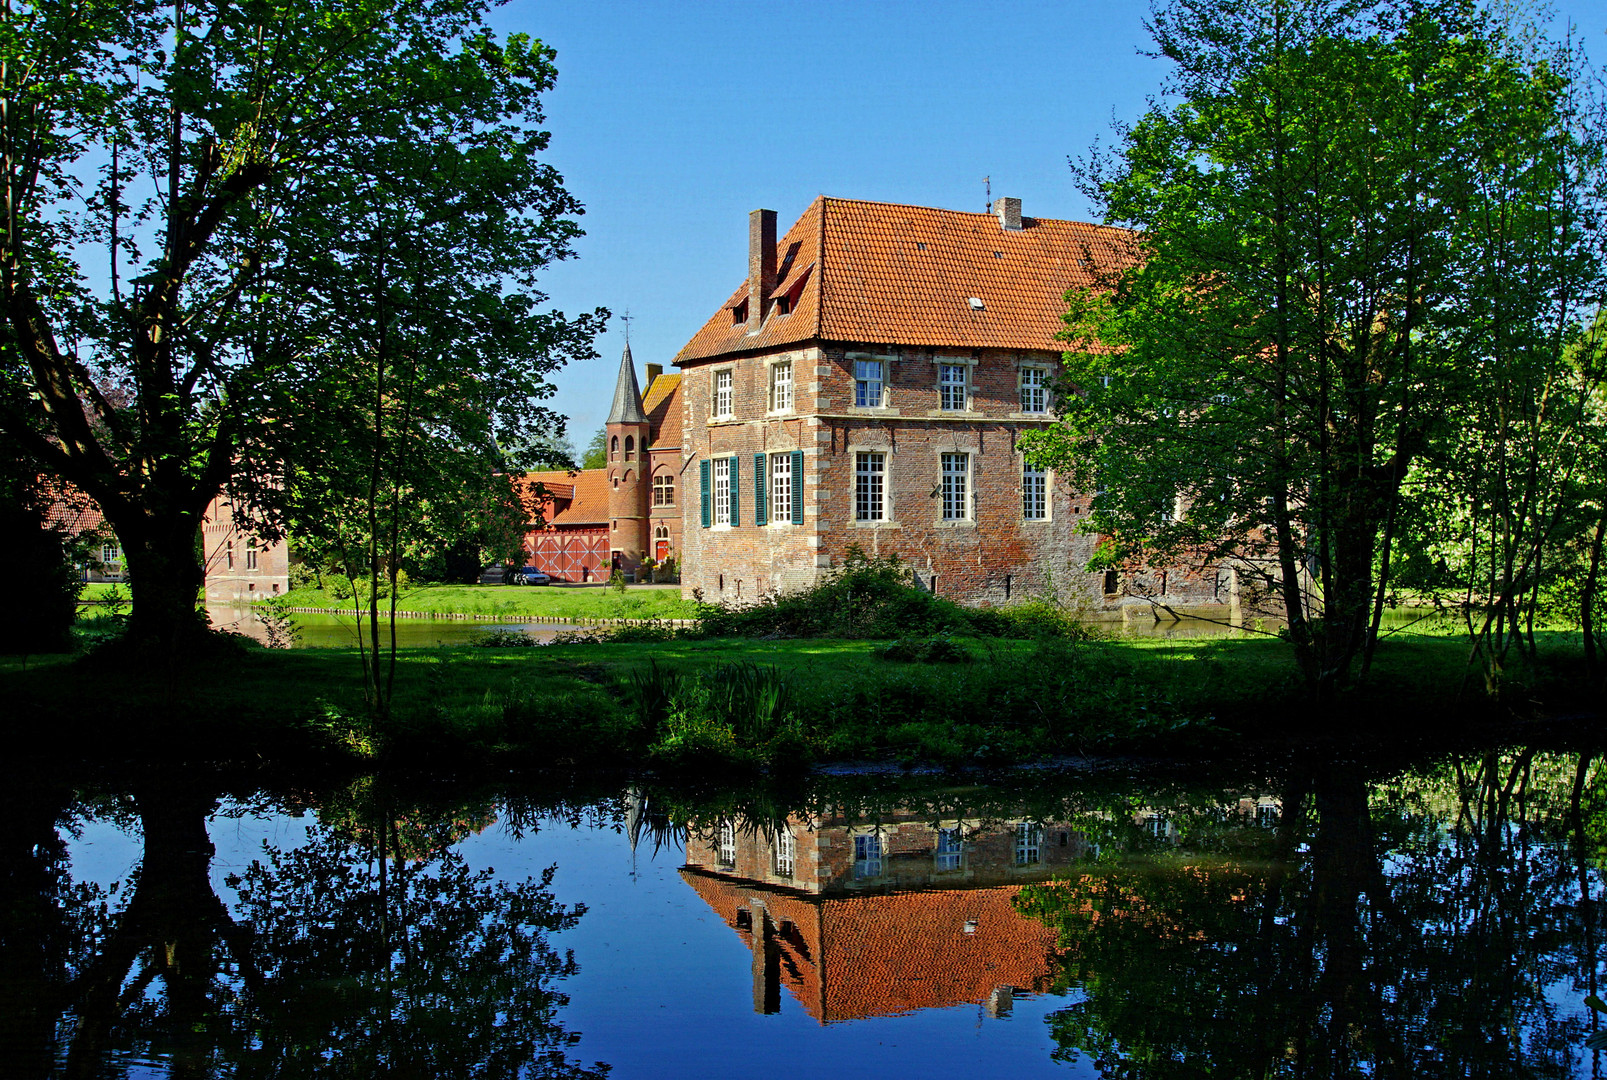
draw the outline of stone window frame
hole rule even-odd
[[[874,412],[885,412],[890,409],[891,393],[891,365],[895,358],[891,355],[862,352],[848,352],[845,356],[853,386],[853,395],[850,406],[853,411]],[[861,383],[870,381],[860,379],[860,363],[876,364],[879,368],[880,401],[876,404],[859,404]]]
[[[798,367],[795,357],[790,353],[766,358],[766,416],[793,415],[797,409]],[[783,368],[787,368],[787,404],[783,407],[778,407],[775,399],[777,370]]]
[[[1053,471],[1047,468],[1034,466],[1022,455],[1018,455],[1020,466],[1021,521],[1035,524],[1053,521],[1052,498]],[[1027,487],[1030,471],[1035,471],[1041,475],[1042,489],[1041,493],[1042,505],[1042,514],[1035,517],[1028,514]]]
[[[676,507],[675,494],[675,474],[671,471],[667,470],[656,474],[652,478],[652,507]],[[661,497],[666,491],[667,495],[662,502]]]
[[[710,480],[712,495],[711,527],[716,528],[731,528],[733,524],[731,509],[731,473],[736,467],[738,459],[730,455],[711,457]],[[724,489],[722,493],[720,472],[722,464],[725,466]]]
[[[775,833],[772,849],[772,871],[775,876],[789,879],[793,877],[796,869],[796,838],[789,829],[781,828]]]
[[[711,422],[729,421],[735,418],[735,365],[728,364],[711,369],[710,398],[710,411],[709,418]],[[721,378],[725,378],[725,411],[721,411]]]
[[[1027,867],[1041,864],[1044,829],[1042,823],[1030,821],[1016,822],[1015,835],[1015,854],[1014,865],[1018,867]]]
[[[950,447],[938,451],[939,502],[937,525],[945,527],[974,526],[976,522],[976,507],[975,460],[978,452],[971,448]],[[955,456],[964,457],[963,486],[964,514],[956,517],[949,516],[950,488],[950,477],[957,474],[950,473],[948,459]]]
[[[851,443],[846,449],[851,468],[850,489],[850,526],[862,528],[894,526],[898,524],[895,514],[894,490],[891,482],[893,451],[887,443]],[[862,454],[879,454],[882,459],[881,482],[882,517],[877,518],[858,518],[860,462]]]
[[[800,478],[793,475],[793,455],[789,450],[767,454],[769,476],[765,478],[768,506],[768,525],[793,527],[793,504],[800,494],[798,487]],[[784,469],[786,476],[786,499],[784,512],[780,509],[783,505],[778,499],[780,472]]]
[[[1051,369],[1045,364],[1022,361],[1017,364],[1017,383],[1019,412],[1024,416],[1045,417],[1050,416],[1051,406]],[[1029,389],[1041,396],[1042,408],[1027,408],[1026,396]],[[1027,376],[1029,372],[1042,376],[1038,385],[1028,386]]]
[[[1009,414],[1013,418],[1043,421],[1054,417],[1054,397],[1051,386],[1055,370],[1055,361],[1052,357],[1018,353],[1014,359],[1017,389],[1016,409]],[[1035,369],[1044,372],[1043,392],[1045,399],[1045,407],[1043,411],[1029,411],[1022,408],[1021,395],[1023,387],[1023,377],[1022,372],[1029,369]]]
[[[963,868],[963,863],[965,846],[963,830],[957,825],[953,827],[939,827],[934,838],[933,863],[935,871],[939,873],[957,871]]]

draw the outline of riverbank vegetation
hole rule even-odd
[[[949,635],[905,639],[907,660],[884,641],[829,639],[766,640],[722,638],[628,642],[573,641],[536,648],[439,648],[400,652],[391,714],[382,721],[366,707],[355,649],[269,650],[241,644],[199,662],[121,667],[114,651],[72,659],[0,660],[0,690],[8,702],[7,741],[12,752],[64,759],[187,761],[445,769],[497,766],[676,772],[792,771],[827,762],[876,761],[907,765],[1000,766],[1070,755],[1127,752],[1190,756],[1259,742],[1308,743],[1343,734],[1446,736],[1533,715],[1555,715],[1596,706],[1579,698],[1581,656],[1577,636],[1540,632],[1540,664],[1521,694],[1500,701],[1458,694],[1468,672],[1466,643],[1449,636],[1401,635],[1380,644],[1374,680],[1338,707],[1320,713],[1301,708],[1304,684],[1288,647],[1271,637],[1016,640]]]

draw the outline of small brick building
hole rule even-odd
[[[647,364],[648,393],[641,393],[629,344],[625,345],[606,428],[608,461],[602,469],[525,473],[523,481],[543,486],[542,523],[530,525],[526,537],[527,561],[562,582],[606,581],[615,569],[639,579],[643,559],[650,555],[657,564],[680,557],[682,534],[680,495],[682,409],[679,397],[680,374],[664,374],[661,365]]]
[[[209,503],[202,524],[202,544],[204,559],[205,597],[208,602],[254,601],[264,596],[279,595],[289,590],[289,556],[286,540],[264,541],[252,531],[250,522],[232,503],[225,491]]]
[[[1112,606],[1134,590],[1174,604],[1208,605],[1221,599],[1215,571],[1146,571],[1146,581],[1085,570],[1098,538],[1077,530],[1090,499],[1023,460],[1019,436],[1053,422],[1052,380],[1059,369],[1058,332],[1068,289],[1094,284],[1094,270],[1130,257],[1129,234],[1105,226],[1022,217],[1020,199],[999,199],[989,214],[820,197],[778,241],[773,210],[750,214],[748,278],[680,352],[681,462],[692,497],[683,500],[682,590],[714,600],[740,601],[813,583],[856,546],[873,555],[899,554],[925,588],[967,602],[1000,603],[1052,590]]]

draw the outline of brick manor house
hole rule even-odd
[[[774,211],[750,214],[748,277],[674,359],[682,371],[682,452],[689,499],[683,509],[682,589],[716,600],[737,600],[811,584],[856,545],[869,554],[899,554],[926,588],[966,602],[999,603],[1052,588],[1114,606],[1128,593],[1148,594],[1178,605],[1212,604],[1218,600],[1217,574],[1159,568],[1131,578],[1085,571],[1098,538],[1077,531],[1090,500],[1024,460],[1017,443],[1023,433],[1053,422],[1052,384],[1062,349],[1055,341],[1069,288],[1094,285],[1096,269],[1128,257],[1127,233],[1106,226],[1024,217],[1020,199],[1000,198],[988,214],[819,197],[778,241]]]
[[[775,211],[750,213],[748,277],[674,358],[679,375],[649,364],[644,398],[627,345],[607,422],[608,461],[605,469],[527,474],[550,490],[545,525],[532,527],[526,546],[532,562],[561,580],[597,580],[617,568],[635,574],[645,556],[676,559],[684,595],[736,602],[812,584],[856,547],[872,555],[899,554],[924,588],[971,603],[1000,603],[1052,589],[1111,606],[1136,593],[1182,607],[1220,603],[1218,574],[1173,567],[1129,575],[1085,571],[1099,538],[1077,531],[1090,499],[1026,463],[1017,446],[1022,433],[1054,422],[1051,386],[1062,352],[1056,340],[1068,288],[1093,286],[1096,270],[1128,257],[1127,233],[1110,227],[1022,216],[1020,199],[1000,198],[988,214],[819,197],[778,241]]]

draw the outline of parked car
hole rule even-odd
[[[533,586],[550,584],[551,576],[533,566],[526,566],[514,574],[514,583]]]

